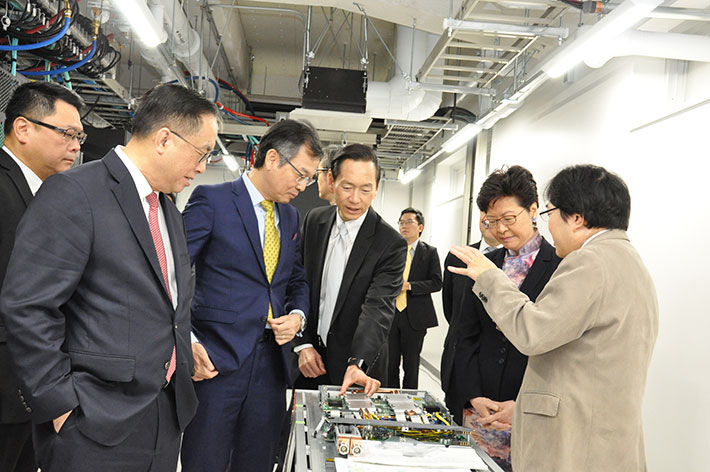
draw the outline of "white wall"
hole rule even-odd
[[[710,119],[710,64],[691,63],[686,74],[683,63],[652,59],[617,59],[573,84],[563,84],[560,80],[547,84],[529,99],[522,108],[494,127],[491,154],[491,168],[515,164],[529,168],[537,180],[544,206],[542,191],[551,177],[564,166],[579,163],[593,163],[618,173],[630,187],[632,207],[629,235],[648,267],[656,284],[660,307],[660,330],[649,374],[644,405],[644,421],[649,471],[681,470],[688,471],[708,470],[706,452],[710,437],[706,427],[710,422],[710,379],[708,375],[710,314],[704,294],[709,282],[710,253],[707,249],[710,229],[710,194],[707,190],[710,165],[707,137]]]

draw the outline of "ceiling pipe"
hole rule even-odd
[[[585,57],[584,62],[589,66],[595,68],[601,67],[613,57],[630,56],[639,56],[702,62],[710,62],[710,37],[697,35],[629,30],[612,39],[603,47],[591,52]]]
[[[409,88],[407,74],[396,74],[389,82],[369,82],[366,98],[367,105],[366,113],[373,118],[396,119],[412,121],[422,121],[431,117],[440,107],[442,96],[441,91],[428,91],[421,88]],[[397,66],[401,70],[419,69],[438,40],[437,36],[418,30],[412,34],[412,28],[398,25],[396,30],[397,40],[397,48],[394,55]]]
[[[566,39],[569,35],[569,29],[565,27],[524,26],[499,23],[494,23],[462,20],[451,18],[444,18],[443,23],[444,29],[448,29],[456,31],[467,31],[502,34],[508,34],[520,36],[528,36],[532,37],[539,36]]]

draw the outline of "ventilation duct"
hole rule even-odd
[[[376,82],[372,81],[368,83],[366,112],[371,118],[394,119],[412,121],[420,121],[430,118],[440,108],[442,92],[426,91],[419,89],[409,89],[407,81],[402,75],[401,70],[408,74],[417,72],[438,40],[438,36],[417,30],[412,39],[412,28],[397,25],[396,40],[397,44],[395,58],[397,63],[394,76],[389,82]]]

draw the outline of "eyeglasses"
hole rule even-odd
[[[68,141],[75,139],[77,139],[80,145],[83,145],[87,138],[87,134],[82,131],[78,131],[74,129],[70,128],[62,128],[37,120],[25,116],[19,115],[23,118],[37,125],[43,126],[43,127],[54,130],[62,134],[63,138]]]
[[[408,219],[404,220],[399,220],[399,226],[409,225],[414,224],[418,224],[418,221],[414,219]]]
[[[289,159],[284,159],[295,171],[298,175],[296,182],[299,184],[305,183],[306,187],[311,185],[317,181],[318,171],[316,171],[315,178],[310,177],[305,175],[300,171],[291,163]]]
[[[172,130],[168,129],[170,132],[194,148],[200,154],[200,158],[198,164],[204,162],[211,158],[219,155],[219,151],[214,150],[205,152],[200,148],[193,144],[189,141],[176,132]]]
[[[331,169],[327,168],[318,168],[317,167],[316,172],[314,179],[315,180],[317,181],[320,177],[321,174],[325,174]]]
[[[554,207],[552,208],[551,208],[541,212],[539,212],[539,216],[545,221],[549,221],[549,213],[555,210],[558,210],[558,207]]]
[[[511,226],[515,224],[517,220],[517,216],[518,216],[526,209],[522,209],[517,215],[512,215],[506,216],[499,218],[494,218],[496,219],[486,217],[483,221],[483,226],[487,229],[495,228],[498,224],[500,222],[507,227]]]

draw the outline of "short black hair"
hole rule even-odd
[[[6,136],[12,131],[14,122],[20,115],[38,120],[55,113],[55,104],[57,100],[61,100],[73,106],[80,111],[84,105],[83,101],[76,93],[61,85],[51,82],[38,81],[21,84],[15,89],[9,101],[5,110],[5,120],[3,129]]]
[[[405,214],[410,213],[414,214],[418,224],[424,226],[425,222],[422,212],[420,210],[410,207],[407,208],[401,211],[400,216],[400,220]],[[422,231],[418,232],[421,236]]]
[[[371,147],[360,144],[351,144],[342,148],[333,158],[331,165],[331,171],[334,182],[338,178],[340,171],[340,167],[345,160],[365,161],[374,162],[376,169],[376,185],[379,186],[380,176],[381,173],[379,161],[374,151]]]
[[[323,153],[320,140],[315,129],[309,122],[302,120],[285,119],[279,122],[270,127],[260,140],[257,150],[254,163],[254,168],[259,168],[263,166],[265,162],[266,155],[270,149],[276,150],[280,157],[282,166],[283,164],[297,155],[301,147],[305,145],[311,155],[319,160]]]
[[[335,144],[329,144],[324,150],[323,156],[321,161],[325,160],[325,168],[330,169],[332,165],[333,160],[336,154],[341,150],[342,146]]]
[[[626,183],[617,175],[608,171],[604,168],[592,165],[575,165],[563,169],[554,177],[548,185],[545,192],[546,198],[550,204],[559,209],[562,218],[566,220],[570,215],[579,214],[585,219],[587,228],[599,228],[627,230],[630,216],[630,196]]]
[[[480,211],[487,212],[489,207],[501,198],[508,197],[514,197],[522,207],[528,208],[534,203],[538,203],[538,197],[537,186],[531,172],[522,166],[515,165],[508,168],[503,168],[495,170],[483,183],[478,195],[476,202]]]
[[[195,90],[176,84],[161,84],[152,88],[138,100],[138,105],[132,120],[132,134],[138,137],[147,137],[160,128],[167,127],[177,132],[188,135],[198,133],[201,127],[203,115],[212,115],[219,120],[219,113],[215,104],[202,96]]]

